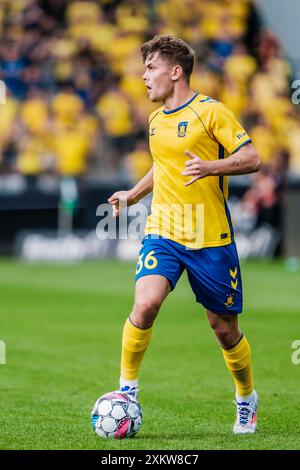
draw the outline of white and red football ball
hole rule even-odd
[[[96,402],[92,410],[91,417],[92,427],[100,438],[111,438],[120,439],[128,437],[132,437],[139,431],[142,421],[142,412],[139,404],[137,400],[129,394],[122,392],[110,392],[100,397]]]

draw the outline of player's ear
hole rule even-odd
[[[171,75],[171,79],[175,81],[179,79],[182,76],[183,72],[182,68],[181,66],[177,64],[172,67]]]

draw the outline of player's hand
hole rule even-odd
[[[186,161],[185,164],[185,171],[181,172],[183,176],[193,176],[193,178],[186,183],[185,182],[185,186],[187,186],[193,183],[198,180],[210,175],[210,163],[212,162],[202,160],[196,155],[187,150],[184,153],[190,157],[190,160]]]
[[[130,191],[118,191],[113,194],[108,200],[108,202],[112,205],[113,209],[113,217],[116,217],[120,215],[121,208],[124,207],[132,205],[136,202]]]

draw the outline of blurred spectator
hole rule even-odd
[[[149,171],[152,166],[152,160],[149,153],[147,141],[144,139],[140,139],[136,141],[135,149],[127,156],[126,167],[129,174],[133,183],[137,182]]]
[[[134,0],[0,0],[0,78],[5,81],[8,90],[7,103],[1,108],[2,116],[0,123],[0,169],[2,173],[42,174],[87,176],[103,173],[109,168],[113,176],[121,175],[126,161],[132,180],[136,180],[148,166],[147,148],[144,142],[149,114],[157,105],[149,102],[142,79],[143,67],[140,55],[140,45],[154,34],[172,33],[191,43],[196,52],[197,62],[191,80],[193,89],[223,101],[246,126],[266,166],[273,161],[278,148],[290,155],[290,169],[300,175],[300,118],[289,98],[289,86],[292,70],[283,54],[280,42],[275,34],[263,26],[255,2],[251,0],[153,0],[149,2]]]
[[[273,160],[267,164],[263,165],[261,171],[255,174],[251,175],[252,183],[250,187],[244,195],[241,201],[241,205],[244,211],[253,215],[256,219],[255,228],[268,224],[276,230],[279,236],[279,242],[275,254],[280,254],[282,249],[281,244],[283,236],[283,206],[286,182],[286,172],[288,165],[289,154],[282,149],[277,149],[273,155]]]
[[[1,49],[1,66],[2,78],[10,91],[16,98],[20,99],[24,98],[25,94],[24,72],[28,64],[28,60],[22,55],[21,48],[19,44],[13,41],[7,41],[2,44]]]
[[[97,104],[97,110],[99,115],[102,128],[105,136],[106,152],[108,152],[108,159],[113,168],[117,170],[121,157],[124,156],[128,151],[132,150],[134,137],[134,131],[131,106],[127,97],[121,90],[119,84],[119,78],[114,77],[110,86],[106,92],[101,96]]]

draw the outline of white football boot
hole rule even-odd
[[[245,402],[240,402],[234,401],[235,405],[236,403],[237,410],[235,423],[233,429],[233,433],[238,434],[252,434],[256,432],[257,428],[257,421],[258,399],[258,394],[254,389],[254,397],[253,401],[249,402],[243,401]]]
[[[122,386],[124,387],[120,387],[119,392],[128,394],[130,397],[136,401],[138,401],[138,388],[135,386],[129,387],[131,386]]]

